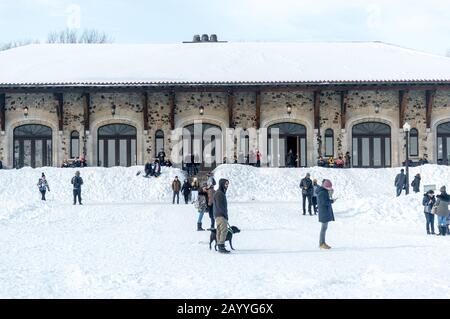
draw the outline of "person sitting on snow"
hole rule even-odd
[[[158,178],[161,174],[161,166],[159,160],[155,160],[154,165],[154,177]]]

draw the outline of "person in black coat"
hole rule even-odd
[[[3,169],[3,165],[1,159],[0,162],[0,170]]]
[[[166,152],[165,154],[164,149],[161,149],[160,152],[159,151],[157,158],[158,156],[159,164],[160,162],[163,166],[165,162]]]
[[[78,198],[79,205],[82,205],[81,200],[82,202],[81,195],[81,187],[83,184],[83,180],[80,176],[80,172],[78,170],[75,175],[72,179],[71,182],[73,186],[74,205],[76,205],[76,199]]]
[[[413,190],[415,193],[419,193],[420,191],[420,186],[421,178],[420,174],[417,174],[414,178],[414,179],[411,184],[412,188],[413,186]]]
[[[318,203],[319,221],[322,225],[320,235],[320,249],[331,249],[331,247],[326,244],[326,234],[328,227],[328,223],[335,221],[332,205],[335,200],[330,198],[330,192],[333,192],[332,184],[330,180],[324,180],[321,187],[318,187],[317,194],[318,192]]]
[[[219,182],[219,189],[214,193],[213,208],[216,220],[217,227],[216,238],[218,244],[219,252],[224,254],[231,253],[225,247],[225,243],[227,235],[228,229],[228,215],[227,200],[226,193],[229,186],[229,181],[225,179],[221,179]]]
[[[191,192],[192,187],[190,182],[187,180],[186,179],[182,187],[181,191],[183,194],[185,200],[185,204],[188,204],[189,202],[189,196]]]
[[[145,165],[144,169],[145,173],[145,174],[144,178],[145,177],[153,176],[154,174],[153,170],[153,166],[151,162],[149,160]]]
[[[397,197],[399,197],[404,189],[406,189],[406,184],[407,186],[406,179],[405,170],[403,169],[401,169],[401,173],[396,176],[394,186],[395,184],[396,189]]]
[[[295,163],[296,165],[296,157],[291,149],[288,154],[286,159],[287,165],[287,167],[292,168],[296,166]]]
[[[312,206],[313,206],[312,202],[312,198],[314,191],[313,183],[310,177],[310,174],[308,173],[305,178],[301,180],[300,184],[300,188],[302,192],[303,204],[303,215],[306,215],[306,199],[308,199],[308,211],[311,216],[312,216]]]

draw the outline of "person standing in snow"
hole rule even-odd
[[[80,172],[78,171],[77,171],[71,181],[71,183],[73,186],[73,198],[74,196],[73,203],[74,201],[73,205],[76,205],[76,201],[78,197],[79,206],[80,205],[82,205],[81,200],[82,202],[81,195],[81,187],[83,184],[83,180],[80,176]]]
[[[208,200],[207,185],[205,184],[200,188],[199,189],[198,197],[195,202],[195,207],[197,208],[199,215],[197,223],[197,231],[205,231],[202,227],[202,221],[205,213],[208,209],[208,205],[207,204]]]
[[[200,186],[197,178],[194,178],[191,186],[191,199],[192,203],[196,202],[197,200],[200,188]]]
[[[318,203],[317,198],[318,194],[317,196],[318,187],[319,187],[317,179],[314,179],[313,182],[313,191],[312,200],[313,208],[315,215],[317,215],[318,209],[317,205]]]
[[[44,173],[42,173],[42,177],[38,180],[38,184],[37,185],[42,196],[41,195],[41,199],[42,201],[46,201],[45,195],[47,190],[50,192],[50,189]]]
[[[300,188],[302,192],[303,202],[303,215],[306,215],[306,199],[308,199],[308,210],[310,215],[312,216],[312,198],[314,190],[312,180],[310,179],[310,175],[308,172],[305,178],[301,180],[300,184]]]
[[[350,152],[346,152],[345,157],[345,167],[347,168],[351,168],[351,159]]]
[[[330,180],[325,179],[322,183],[322,186],[319,186],[317,191],[318,195],[318,202],[319,222],[321,223],[320,242],[319,240],[320,249],[324,249],[328,250],[332,248],[326,244],[326,234],[328,227],[329,222],[335,221],[332,205],[335,200],[330,198],[330,192],[333,192],[332,184]]]
[[[438,219],[439,235],[445,236],[447,233],[447,219],[449,216],[449,212],[450,196],[447,194],[445,185],[444,187],[443,185],[440,190],[441,194],[436,196],[436,201],[435,205],[432,210],[434,214],[438,216]]]
[[[424,207],[424,212],[426,219],[426,227],[427,233],[428,235],[432,234],[434,235],[435,234],[434,227],[434,216],[432,213],[432,209],[435,204],[436,200],[432,189],[425,194],[424,195],[422,203]]]
[[[185,204],[187,205],[189,201],[189,196],[191,192],[191,187],[192,189],[190,182],[186,179],[183,184],[182,188],[181,189],[181,193],[182,191],[185,200]]]
[[[211,186],[216,186],[216,181],[214,177],[214,173],[213,172],[209,172],[207,176],[208,176],[207,184],[209,188]]]
[[[259,150],[257,150],[256,153],[256,167],[260,168],[261,166],[261,158],[262,156]]]
[[[415,193],[419,193],[420,191],[420,186],[421,178],[420,174],[417,174],[414,178],[414,179],[411,184],[412,188],[413,186],[413,190]]]
[[[214,185],[210,184],[209,186],[207,183],[207,190],[206,188],[207,193],[207,197],[208,201],[207,204],[207,208],[209,215],[211,223],[211,225],[210,229],[214,229],[215,227],[215,223],[214,208],[213,204],[214,202],[214,198],[215,192]]]
[[[397,193],[397,197],[399,197],[401,194],[403,189],[406,189],[406,176],[404,173],[405,169],[401,169],[401,173],[396,176],[395,181],[395,185]]]
[[[216,238],[218,246],[219,252],[224,254],[231,253],[225,247],[225,242],[228,230],[228,214],[226,193],[229,185],[229,181],[225,179],[221,179],[219,182],[219,188],[215,194],[213,203],[214,209],[214,213],[216,218],[217,232]]]
[[[174,181],[172,182],[173,198],[173,204],[175,204],[175,197],[177,197],[177,204],[179,204],[179,195],[181,188],[181,183],[178,178],[178,176],[176,176]]]

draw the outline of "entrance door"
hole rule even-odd
[[[269,157],[271,166],[287,166],[287,159],[289,151],[292,150],[294,156],[298,161],[295,162],[295,166],[300,167],[307,167],[307,140],[306,142],[307,132],[306,127],[302,125],[293,123],[280,123],[269,127],[268,132],[269,141],[268,142]],[[275,138],[278,131],[278,140],[275,140]]]
[[[98,166],[103,167],[113,167],[118,166],[129,167],[137,164],[137,132],[135,127],[123,124],[112,124],[100,128],[98,132]]]
[[[16,128],[14,131],[14,168],[32,167],[33,168],[52,166],[52,131],[50,127],[39,125],[25,125]]]
[[[196,163],[200,164],[199,170],[214,170],[222,161],[221,157],[222,151],[221,152],[222,143],[222,131],[220,127],[212,124],[203,123],[201,124],[194,124],[187,126],[183,129],[183,164]]]
[[[391,134],[390,127],[386,124],[374,122],[369,122],[353,126],[353,167],[370,168],[374,168],[391,167]]]
[[[437,133],[437,144],[438,155],[437,153],[438,164],[450,165],[450,122],[447,122],[442,124],[438,126]]]

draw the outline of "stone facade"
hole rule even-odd
[[[53,94],[19,94],[6,94],[6,130],[0,134],[0,160],[8,167],[13,167],[13,132],[16,127],[27,124],[41,124],[52,128],[53,166],[60,165],[63,160],[70,157],[70,135],[75,131],[80,133],[80,153],[86,152],[89,165],[97,165],[97,134],[100,127],[113,123],[120,123],[132,125],[137,129],[137,164],[143,164],[148,158],[154,158],[158,151],[155,147],[155,135],[158,130],[164,131],[164,147],[167,154],[171,153],[173,144],[170,127],[169,93],[148,93],[148,108],[149,130],[145,131],[143,120],[143,93],[96,93],[91,95],[89,132],[84,133],[83,116],[83,98],[81,93],[64,93],[64,105],[63,132],[58,130],[57,100]],[[392,144],[392,166],[399,166],[405,157],[404,133],[399,126],[399,93],[395,90],[373,91],[349,91],[345,130],[341,127],[341,92],[324,90],[320,96],[320,138],[324,141],[325,129],[332,129],[334,134],[334,152],[336,157],[339,153],[351,152],[353,126],[360,123],[372,121],[381,122],[390,125]],[[175,128],[182,128],[199,120],[219,126],[224,130],[231,126],[246,129],[256,128],[256,92],[235,93],[235,103],[232,115],[232,123],[229,123],[228,94],[223,92],[209,93],[177,93],[175,99]],[[260,128],[264,129],[278,123],[286,122],[302,124],[307,128],[307,160],[309,166],[314,165],[319,152],[324,152],[324,145],[319,144],[319,131],[314,129],[314,92],[281,93],[277,92],[262,92],[261,101]],[[436,162],[436,130],[438,125],[450,120],[450,91],[436,91],[430,131],[426,129],[425,91],[411,90],[408,97],[408,104],[405,116],[406,121],[419,131],[419,155],[412,160],[416,160],[426,155],[431,162]],[[202,117],[198,111],[201,104],[205,111]],[[29,111],[28,117],[24,115],[23,107],[28,107]],[[292,114],[287,113],[287,106],[292,106]],[[115,116],[111,112],[114,104],[116,108]]]

